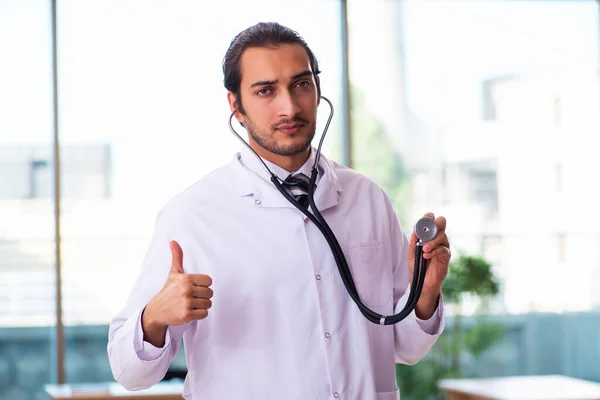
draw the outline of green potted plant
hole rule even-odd
[[[437,383],[439,379],[465,377],[460,358],[465,355],[476,358],[499,341],[503,335],[503,326],[486,320],[485,316],[490,300],[499,293],[499,280],[494,276],[491,265],[483,258],[476,256],[462,255],[456,261],[452,261],[449,268],[449,272],[442,289],[446,310],[453,310],[453,315],[448,319],[445,331],[426,357],[414,366],[397,365],[397,376],[403,399],[411,399],[426,400],[439,398]],[[478,300],[478,307],[474,323],[467,327],[463,326],[463,320],[462,309],[467,298]]]

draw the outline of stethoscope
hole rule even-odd
[[[314,191],[316,186],[317,168],[320,157],[322,144],[334,113],[334,109],[330,100],[325,97],[320,97],[330,105],[330,114],[327,121],[319,144],[311,174],[308,191],[308,199],[312,213],[295,199],[282,184],[282,180],[270,170],[264,161],[238,133],[233,127],[232,122],[234,116],[238,111],[237,109],[232,112],[229,118],[229,128],[240,141],[254,153],[271,177],[271,181],[284,197],[308,218],[321,232],[328,243],[333,255],[343,282],[350,296],[364,316],[370,321],[376,324],[385,325],[395,324],[406,318],[414,309],[420,297],[427,268],[427,260],[423,256],[423,247],[424,243],[433,239],[437,233],[437,228],[434,220],[430,218],[421,218],[414,227],[414,231],[419,239],[416,245],[413,278],[411,283],[409,297],[402,311],[395,315],[385,316],[373,311],[363,304],[360,299],[345,257],[336,237],[316,206],[314,200]]]

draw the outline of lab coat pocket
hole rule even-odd
[[[392,299],[391,271],[388,265],[386,265],[384,254],[384,249],[380,241],[368,241],[364,242],[349,243],[349,258],[348,262],[352,276],[360,298],[363,303],[369,307],[383,306],[389,303]]]
[[[374,400],[400,400],[400,394],[399,389],[394,390],[396,391],[390,392],[380,393],[376,393]]]

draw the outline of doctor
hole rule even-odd
[[[306,399],[399,400],[395,363],[414,364],[425,356],[445,327],[441,290],[451,256],[443,217],[437,217],[438,236],[423,248],[429,264],[422,293],[414,312],[396,325],[377,325],[367,320],[350,298],[339,275],[331,250],[321,232],[275,188],[259,159],[249,149],[243,149],[229,162],[173,198],[158,214],[154,234],[126,305],[110,323],[107,351],[114,378],[130,391],[147,388],[162,380],[183,339],[188,370],[183,392],[184,399],[205,400],[244,399]],[[224,80],[230,108],[248,132],[250,146],[281,179],[309,175],[315,158],[314,138],[320,95],[317,60],[308,46],[294,31],[275,23],[260,23],[241,32],[232,42],[223,62]],[[376,312],[389,316],[402,310],[409,293],[416,236],[407,238],[385,193],[372,180],[321,156],[314,201],[336,235],[346,257],[362,302]],[[301,184],[290,189],[294,195],[303,196]]]

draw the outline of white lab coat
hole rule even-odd
[[[155,231],[140,272],[124,308],[111,322],[107,349],[114,378],[130,390],[148,388],[162,379],[183,340],[188,371],[184,386],[184,398],[198,400],[261,399],[307,399],[398,400],[400,396],[396,381],[395,363],[413,364],[423,358],[445,327],[442,301],[431,320],[421,321],[413,313],[396,325],[380,326],[368,321],[360,312],[346,291],[327,243],[319,230],[274,187],[262,165],[248,149],[242,149],[230,163],[213,172],[171,200],[157,215]],[[387,315],[399,312],[405,304],[409,289],[407,258],[408,242],[387,196],[369,179],[322,156],[319,165],[321,173],[315,194],[316,204],[336,235],[349,263],[361,300],[374,311]],[[159,349],[142,340],[140,317],[142,310],[164,284],[171,265],[170,240],[178,240],[183,250],[185,272],[209,274],[213,280],[213,305],[206,319],[168,328],[165,346]],[[315,150],[301,170],[310,176]],[[283,180],[287,173],[271,163],[267,163]]]

